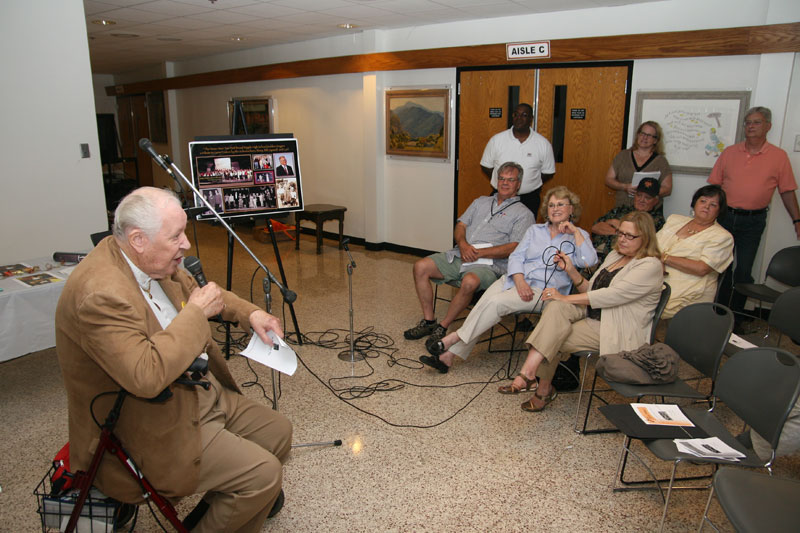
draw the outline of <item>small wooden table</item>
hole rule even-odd
[[[295,246],[295,250],[299,249],[300,223],[303,220],[309,220],[315,222],[316,226],[316,240],[317,248],[316,253],[321,255],[322,237],[322,227],[325,220],[339,220],[339,249],[342,249],[343,230],[344,214],[347,209],[347,207],[328,204],[311,204],[305,206],[304,211],[299,212],[295,212],[295,229],[296,233]]]

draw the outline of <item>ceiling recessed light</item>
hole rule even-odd
[[[343,24],[338,24],[337,27],[344,29],[353,29],[358,27],[357,25],[349,23],[341,23]]]
[[[110,35],[114,37],[121,38],[137,38],[141,36],[139,34],[131,33],[125,33],[117,32],[115,33],[111,33]]]
[[[117,23],[116,22],[112,20],[103,19],[100,19],[96,20],[92,20],[91,23],[93,24],[105,26],[115,25]]]
[[[246,40],[246,38],[242,36],[236,35],[230,37],[230,40],[237,42],[240,42]]]

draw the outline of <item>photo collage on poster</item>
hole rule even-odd
[[[229,140],[195,141],[189,143],[193,183],[216,212],[225,217],[251,216],[302,210],[302,199],[297,141],[293,139],[237,139]],[[200,219],[214,218],[213,213],[206,211],[200,215]],[[195,206],[205,206],[200,199],[195,199]]]

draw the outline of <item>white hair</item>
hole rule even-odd
[[[173,191],[151,187],[141,187],[128,194],[119,204],[115,212],[113,227],[113,234],[117,239],[125,240],[130,231],[136,228],[140,229],[150,238],[154,237],[161,228],[163,221],[163,208],[171,202],[181,208],[180,201]]]

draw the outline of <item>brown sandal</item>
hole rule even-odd
[[[528,412],[538,412],[543,410],[556,398],[557,394],[557,390],[553,387],[551,393],[547,395],[543,396],[538,395],[538,393],[534,393],[534,396],[544,402],[541,407],[537,407],[533,402],[533,396],[527,401],[521,404],[521,409]]]
[[[532,380],[520,372],[518,375],[520,377],[525,381],[525,388],[517,388],[513,382],[509,385],[500,386],[497,391],[502,394],[518,394],[524,392],[532,392],[538,389],[538,380],[535,376]]]

